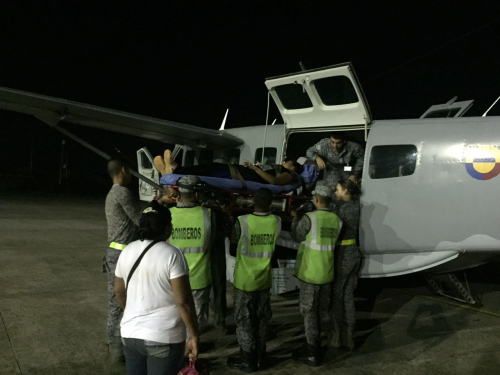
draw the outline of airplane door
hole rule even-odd
[[[457,97],[456,96],[445,104],[433,105],[419,118],[443,118],[462,117],[472,106],[474,100],[470,100],[466,101],[456,102]]]
[[[137,151],[138,167],[138,172],[142,175],[155,182],[159,184],[160,177],[160,173],[155,167],[153,163],[153,159],[149,151],[145,148],[141,148],[141,149]],[[155,197],[155,192],[152,186],[145,182],[139,179],[139,192],[140,200],[150,202]]]
[[[282,115],[287,130],[298,129],[310,129],[340,126],[367,125],[371,123],[371,112],[351,62],[337,65],[266,79],[265,84]]]

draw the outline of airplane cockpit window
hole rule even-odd
[[[141,165],[143,169],[152,169],[153,167],[152,163],[151,162],[145,152],[141,152],[141,158],[140,156],[141,161]]]
[[[313,84],[323,103],[328,106],[344,105],[346,104],[357,103],[359,100],[354,87],[350,79],[345,76],[335,76],[314,80]]]
[[[416,146],[412,145],[389,145],[385,146],[374,146],[371,151],[369,166],[369,176],[373,179],[381,179],[407,176],[411,175],[415,172],[417,157],[418,155]]]
[[[463,108],[455,108],[453,109],[446,109],[433,111],[424,116],[426,117],[424,118],[450,118],[455,117],[455,115]]]
[[[309,108],[313,107],[312,103],[307,93],[303,88],[301,84],[287,84],[285,85],[277,86],[274,88],[282,104],[286,109],[291,110]]]
[[[255,157],[254,163],[260,163],[268,165],[276,164],[277,154],[277,148],[267,147],[266,147],[264,151],[264,157],[262,160],[262,148],[257,148],[256,152]]]

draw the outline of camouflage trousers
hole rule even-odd
[[[106,327],[106,330],[109,343],[120,343],[120,323],[123,315],[123,311],[116,301],[114,291],[115,270],[118,259],[121,253],[119,250],[108,248],[103,258],[103,270],[107,275],[108,312]]]
[[[244,352],[252,353],[258,350],[265,350],[266,344],[266,333],[268,323],[272,316],[270,301],[270,291],[266,290],[253,292],[247,292],[234,288],[234,308],[233,312],[234,320],[237,326],[236,333],[239,344]]]
[[[192,290],[192,292],[198,324],[200,331],[206,328],[208,323],[209,313],[209,307],[211,286],[201,289]]]
[[[225,322],[227,310],[226,289],[226,264],[224,242],[224,237],[221,241],[216,241],[217,247],[214,246],[211,253],[211,265],[212,281],[213,299],[214,321],[215,325],[225,327]]]
[[[332,344],[335,348],[343,345],[353,349],[355,340],[353,338],[356,318],[355,317],[354,291],[357,285],[358,274],[361,262],[361,257],[357,245],[341,246],[337,254],[335,271],[336,275],[333,288],[333,307],[331,311],[333,321]]]
[[[331,309],[332,295],[332,283],[320,285],[311,284],[301,281],[300,284],[300,292],[299,301],[300,311],[304,318],[305,332],[307,343],[314,346],[319,346],[321,342],[322,334],[327,335],[331,327],[331,317],[329,313]]]

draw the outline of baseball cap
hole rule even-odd
[[[333,191],[330,187],[323,185],[319,186],[316,186],[315,190],[311,193],[314,195],[319,195],[325,197],[330,197],[333,195]]]
[[[201,182],[201,179],[197,176],[189,175],[187,176],[181,177],[177,182],[178,189],[181,193],[185,193],[194,192],[195,190],[194,188],[197,183]]]

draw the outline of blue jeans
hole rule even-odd
[[[122,338],[123,350],[125,356],[127,373],[129,375],[176,375],[182,367],[184,360],[185,342],[170,344],[131,338]]]

